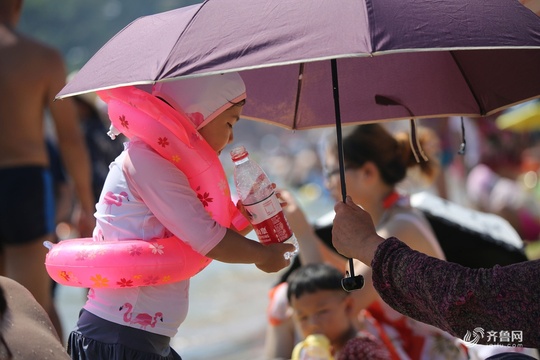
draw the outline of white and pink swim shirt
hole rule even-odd
[[[205,255],[224,238],[226,229],[211,218],[197,197],[184,174],[170,162],[163,158],[142,141],[135,139],[125,144],[125,149],[110,166],[110,172],[105,183],[95,214],[97,224],[93,235],[95,239],[115,240],[140,239],[147,241],[153,239],[167,237],[173,234],[187,243],[196,251]],[[166,285],[113,289],[100,288],[90,289],[84,308],[95,315],[112,322],[171,337],[175,335],[178,328],[185,319],[188,310],[189,280]]]

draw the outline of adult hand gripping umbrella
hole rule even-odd
[[[243,111],[244,117],[268,122],[293,129],[306,129],[336,124],[338,139],[343,200],[346,194],[341,143],[341,125],[409,118],[428,118],[452,116],[485,116],[522,102],[540,97],[540,18],[516,0],[456,0],[450,1],[414,0],[282,0],[274,3],[264,0],[207,0],[203,3],[137,19],[117,34],[97,52],[56,97],[61,98],[88,92],[130,85],[150,84],[171,79],[240,71],[247,87],[249,99]]]

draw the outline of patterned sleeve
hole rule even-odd
[[[390,238],[379,245],[372,263],[373,284],[385,302],[401,313],[418,320],[438,327],[460,338],[469,336],[469,341],[478,338],[478,343],[488,344],[501,343],[512,343],[527,347],[540,347],[540,333],[538,329],[540,318],[540,260],[523,262],[504,267],[498,266],[488,269],[470,269],[457,264],[433,258],[413,250],[396,238]],[[516,335],[513,341],[506,341],[505,334]]]
[[[388,350],[379,339],[377,339],[372,335],[366,332],[359,332],[356,337],[348,341],[340,352],[337,360],[360,360],[364,359],[375,360],[387,360],[393,358]]]

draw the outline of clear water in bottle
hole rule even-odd
[[[293,243],[297,249],[293,252],[284,254],[286,258],[289,258],[297,253],[298,249],[297,241],[282,210],[281,205],[276,195],[271,182],[266,174],[258,164],[249,158],[249,154],[243,146],[239,146],[231,151],[231,158],[235,165],[234,172],[234,178],[237,194],[250,216],[250,221],[259,240],[263,244],[287,242]]]

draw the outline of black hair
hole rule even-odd
[[[410,144],[410,135],[406,132],[391,134],[386,128],[379,124],[364,124],[344,129],[343,136],[343,143],[344,165],[348,168],[359,168],[369,161],[376,165],[384,182],[389,185],[394,186],[406,177],[408,168],[419,166],[422,174],[426,181],[432,182],[439,173],[439,163],[435,154],[428,154],[429,161],[417,162]],[[437,135],[429,129],[420,126],[417,130],[418,141],[423,149],[429,148],[428,142],[438,139]],[[337,141],[332,137],[327,137],[328,151],[337,156]]]
[[[335,267],[324,263],[315,263],[302,266],[297,269],[291,274],[287,280],[288,287],[287,292],[287,297],[290,303],[292,297],[298,298],[305,294],[312,294],[324,290],[332,290],[343,291],[341,284],[341,279],[343,278],[343,274]]]

